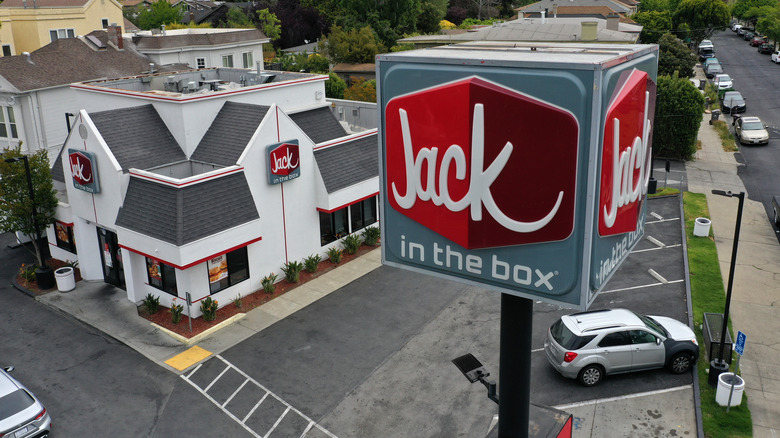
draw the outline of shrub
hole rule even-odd
[[[203,315],[204,321],[212,321],[216,319],[216,313],[218,309],[218,301],[214,300],[209,296],[202,300],[201,303],[200,309]]]
[[[147,310],[150,315],[156,313],[159,309],[159,302],[160,302],[159,298],[150,293],[143,299],[143,303]]]
[[[282,269],[286,280],[291,283],[297,283],[299,280],[299,275],[303,268],[303,263],[296,261],[286,262]]]
[[[234,305],[238,308],[241,308],[243,303],[242,302],[242,298],[240,294],[237,297],[232,300]]]
[[[349,254],[355,254],[360,246],[361,242],[360,236],[356,234],[352,234],[342,239],[342,244],[345,251]]]
[[[277,278],[277,274],[272,273],[262,279],[261,282],[264,291],[269,294],[273,293],[275,289],[275,282]]]
[[[322,260],[321,256],[317,254],[313,254],[304,259],[304,267],[307,272],[312,273],[316,272],[317,268],[319,264]]]
[[[173,324],[178,324],[180,321],[182,317],[183,306],[179,304],[176,303],[175,298],[174,300],[169,311],[171,314],[171,320]]]
[[[35,265],[30,265],[22,264],[19,270],[19,276],[24,280],[28,282],[35,281],[36,277],[35,271],[36,269]]]
[[[365,244],[371,246],[376,246],[379,240],[381,233],[380,229],[377,227],[368,227],[362,233]]]
[[[342,256],[342,251],[338,248],[334,246],[334,247],[329,248],[328,253],[328,257],[330,261],[336,264],[340,263]]]

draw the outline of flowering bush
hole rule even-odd
[[[203,315],[204,321],[213,321],[216,317],[216,313],[218,309],[218,301],[214,300],[209,296],[202,300],[201,303],[200,309]]]
[[[19,276],[24,280],[28,282],[35,281],[36,277],[35,271],[37,266],[31,265],[22,264],[19,270]]]
[[[180,321],[182,317],[183,306],[179,304],[176,303],[176,299],[174,299],[174,300],[169,311],[170,311],[171,315],[171,320],[173,324],[178,324]]]

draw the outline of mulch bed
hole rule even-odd
[[[44,295],[57,290],[56,283],[54,288],[48,289],[40,289],[35,281],[28,281],[19,274],[17,274],[16,281],[20,286],[37,296]],[[68,264],[64,261],[52,258],[46,261],[46,265],[56,271],[58,269],[67,265]],[[74,268],[74,277],[76,282],[81,281],[82,279],[79,268]]]
[[[233,302],[225,303],[220,303],[221,307],[216,311],[216,319],[212,321],[204,321],[202,317],[192,319],[192,331],[189,330],[189,319],[184,313],[178,324],[172,324],[170,309],[161,305],[157,313],[149,314],[144,305],[138,306],[138,315],[186,338],[190,338],[240,313],[245,313],[286,293],[334,269],[359,257],[376,248],[372,246],[361,245],[355,255],[343,253],[341,262],[337,265],[326,258],[320,263],[315,273],[310,273],[304,270],[301,272],[297,283],[290,283],[283,279],[275,284],[275,291],[270,294],[261,289],[249,295],[241,297],[241,308],[237,307]],[[186,306],[184,300],[179,299],[177,303]],[[199,303],[193,303],[193,307],[199,305]]]

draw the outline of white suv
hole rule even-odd
[[[668,367],[674,374],[681,374],[689,371],[698,358],[699,350],[694,332],[687,325],[667,317],[642,315],[625,309],[605,309],[565,315],[549,328],[544,347],[548,361],[564,377],[578,379],[584,386],[593,386],[599,383],[605,375]]]

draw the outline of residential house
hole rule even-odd
[[[560,7],[606,7],[619,14],[629,16],[636,12],[638,3],[631,0],[625,0],[625,2],[618,0],[572,0],[567,2],[563,2],[559,0],[543,0],[521,7],[515,9],[518,13],[518,17],[530,17],[535,18],[544,16],[547,17],[560,17]]]
[[[123,24],[122,5],[116,0],[4,0],[0,5],[0,42],[3,56],[19,55],[25,52],[33,52],[52,42],[62,39],[86,35],[95,30],[106,29],[110,24]]]

